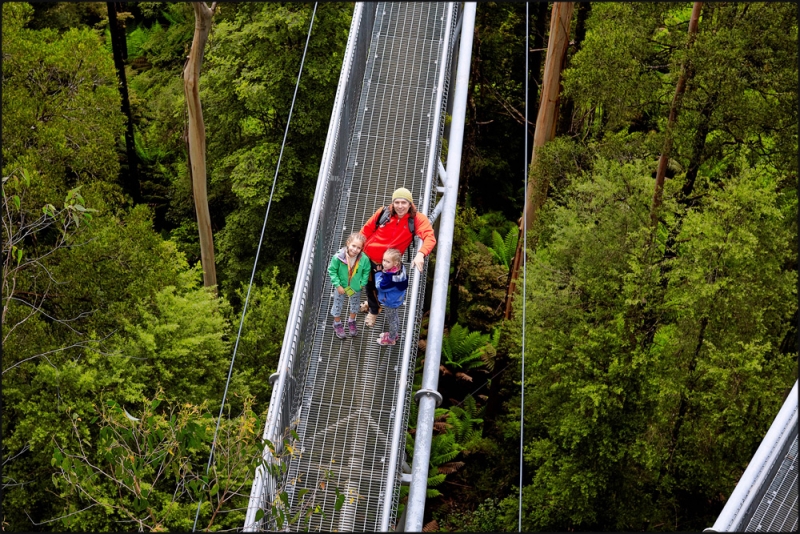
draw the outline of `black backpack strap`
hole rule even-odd
[[[384,225],[388,223],[390,219],[391,215],[390,208],[389,206],[385,206],[380,217],[376,220],[375,227],[376,231],[381,225]]]
[[[412,236],[411,242],[407,250],[406,261],[410,263],[411,251],[415,246],[415,223],[416,213],[413,217],[409,216],[408,221],[408,228]]]
[[[406,262],[410,261],[410,254],[409,249],[413,249],[415,245],[414,239],[415,235],[415,221],[416,213],[415,216],[408,218],[408,229],[412,235],[412,239],[409,247],[406,251]],[[384,225],[388,223],[391,217],[391,206],[385,206],[380,217],[376,220],[375,227],[376,231],[381,225]]]

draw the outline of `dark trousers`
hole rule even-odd
[[[382,265],[374,263],[370,260],[371,266],[369,278],[366,287],[367,299],[370,313],[377,315],[379,310],[380,305],[377,296],[377,291],[375,283],[375,272],[382,270]]]

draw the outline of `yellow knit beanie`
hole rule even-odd
[[[401,187],[394,191],[392,197],[392,201],[399,199],[404,199],[413,204],[413,198],[411,192],[407,189]]]

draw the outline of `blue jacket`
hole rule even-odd
[[[400,270],[394,273],[386,273],[381,271],[375,272],[375,283],[378,293],[378,300],[385,308],[397,308],[403,304],[408,286],[408,279],[405,268],[402,264]]]

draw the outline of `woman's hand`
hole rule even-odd
[[[340,286],[336,288],[338,289],[337,290],[340,295],[344,295],[345,294],[345,290],[344,287]]]
[[[424,264],[424,260],[425,256],[420,252],[417,252],[414,259],[413,259],[412,263],[418,270],[421,274]]]

